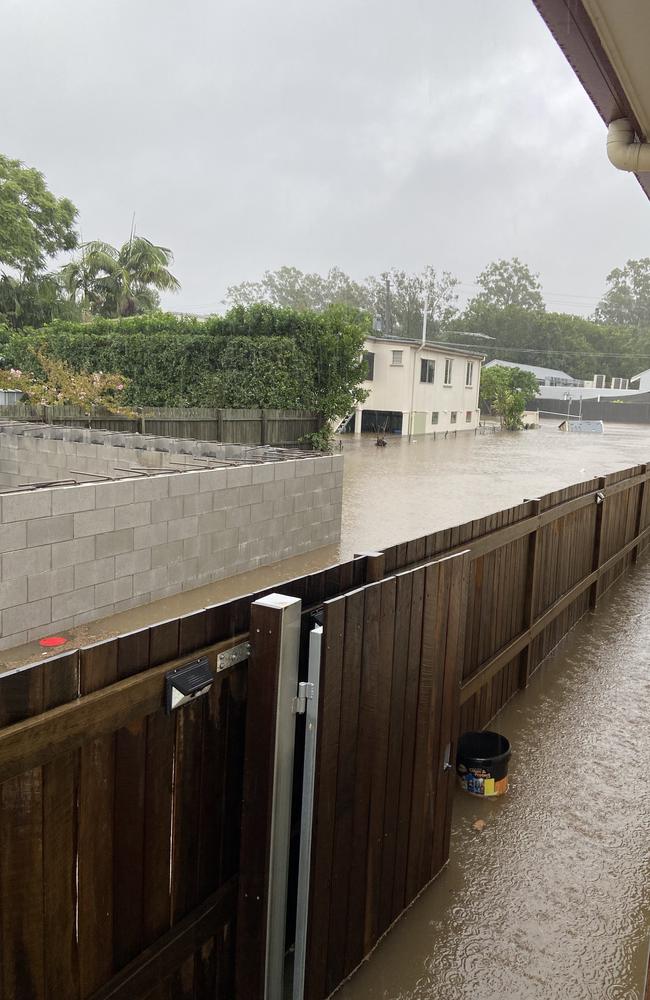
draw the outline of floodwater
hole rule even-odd
[[[455,801],[449,865],[385,937],[370,958],[337,993],[337,1000],[620,1000],[643,1000],[650,930],[650,558],[646,558],[603,599],[596,613],[585,616],[532,678],[529,688],[510,702],[492,724],[512,741],[511,790],[502,800],[479,800],[458,790]],[[478,818],[487,823],[481,833],[472,826]]]
[[[373,436],[342,436],[341,443],[345,459],[341,544],[324,547],[307,554],[204,586],[67,631],[70,646],[95,642],[168,619],[326,567],[364,551],[380,548],[478,517],[569,484],[650,460],[650,426],[610,425],[605,435],[560,434],[554,421],[547,422],[537,431],[483,435],[462,432],[452,439],[413,438],[389,437],[386,448],[376,447]],[[0,653],[0,671],[44,657],[37,641]]]

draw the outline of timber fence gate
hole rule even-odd
[[[180,439],[191,439],[250,445],[271,445],[279,447],[290,447],[299,444],[302,438],[321,429],[323,425],[323,417],[311,411],[250,408],[246,409],[197,407],[149,407],[135,408],[133,414],[111,413],[100,407],[93,407],[89,414],[80,407],[69,405],[18,404],[0,406],[0,418],[121,432],[140,433]]]
[[[459,731],[484,726],[531,675],[548,652],[650,542],[647,466],[639,466],[528,501],[481,519],[369,554],[274,588],[244,597],[0,675],[0,1000],[177,1000],[257,1000],[281,996],[285,951],[296,942],[294,997],[323,1000],[365,956],[388,926],[437,873],[448,858],[455,743]],[[200,659],[213,681],[206,695],[165,713],[166,674]]]

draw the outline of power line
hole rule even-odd
[[[544,347],[523,349],[525,348],[515,348],[504,345],[500,348],[498,344],[493,347],[486,345],[485,351],[496,351],[501,348],[504,352],[515,353],[540,354],[548,354],[567,355],[590,358],[599,357],[628,358],[641,358],[645,359],[650,358],[650,354],[637,353],[605,352],[575,351],[556,349],[548,349]]]

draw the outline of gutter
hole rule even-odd
[[[607,154],[610,161],[617,169],[635,173],[641,173],[650,171],[650,143],[635,142],[635,130],[630,120],[626,118],[620,118],[609,123],[607,139]]]

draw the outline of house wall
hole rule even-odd
[[[60,485],[0,495],[0,648],[5,648],[192,588],[333,543],[340,539],[343,456],[310,457],[225,468],[168,473],[96,483]]]
[[[364,388],[369,391],[369,396],[359,409],[359,415],[363,410],[394,411],[403,413],[402,434],[408,434],[413,410],[412,433],[427,433],[472,430],[477,427],[479,420],[478,398],[480,377],[480,363],[479,358],[448,353],[431,347],[420,349],[413,345],[384,341],[367,340],[365,350],[374,353],[374,380],[364,382]],[[434,383],[421,383],[420,378],[421,359],[435,361]],[[448,357],[452,362],[451,386],[444,385],[445,362]],[[469,360],[473,365],[472,386],[466,387],[466,364]],[[393,364],[393,353],[402,350],[402,365]],[[433,424],[432,413],[438,413],[438,422]],[[456,423],[452,422],[452,413],[456,413]],[[357,431],[361,427],[357,419]]]

